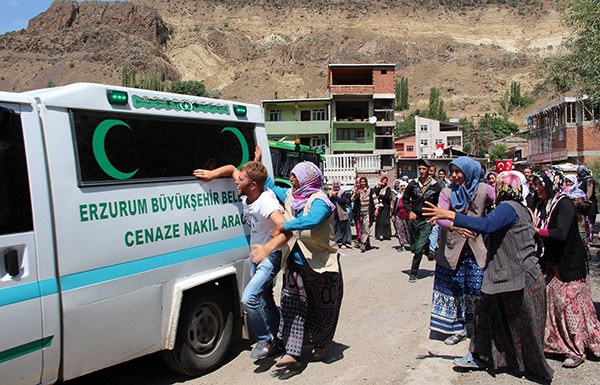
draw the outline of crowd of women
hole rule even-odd
[[[600,327],[592,299],[589,277],[589,245],[593,240],[593,226],[597,209],[594,180],[586,166],[578,166],[577,175],[566,176],[555,170],[546,170],[535,173],[528,167],[525,172],[509,171],[498,174],[491,172],[485,173],[479,163],[467,157],[460,157],[449,164],[447,180],[445,170],[441,170],[436,179],[443,187],[436,204],[426,203],[423,212],[435,230],[430,249],[436,264],[434,278],[430,326],[432,337],[442,336],[446,344],[453,345],[469,338],[469,354],[454,361],[457,366],[468,368],[513,371],[521,374],[528,373],[546,381],[552,381],[553,371],[546,361],[547,356],[562,357],[564,367],[572,368],[582,364],[590,353],[600,357]],[[369,237],[374,222],[376,239],[387,240],[391,238],[390,220],[394,225],[399,251],[408,250],[414,237],[411,221],[402,197],[409,183],[408,178],[396,179],[390,189],[386,175],[382,176],[377,187],[369,188],[366,178],[359,178],[346,204],[352,202],[359,247],[363,252],[371,247]],[[344,246],[351,246],[347,239]]]
[[[430,205],[425,210],[427,215],[442,228],[436,261],[430,329],[450,335],[445,343],[457,343],[466,336],[470,337],[469,354],[454,361],[457,366],[476,369],[505,370],[532,374],[545,381],[551,381],[554,373],[546,360],[546,355],[561,355],[564,367],[571,368],[580,365],[586,359],[586,352],[600,356],[600,327],[592,299],[589,279],[587,235],[579,230],[580,216],[585,220],[589,207],[576,207],[576,201],[587,196],[579,187],[584,180],[572,179],[568,186],[565,176],[554,169],[532,174],[528,179],[519,171],[509,171],[485,177],[478,163],[464,156],[450,163],[452,182],[441,195],[438,206]],[[537,198],[533,212],[526,206],[530,188]],[[577,174],[590,175],[584,165]],[[493,178],[493,186],[485,181]]]
[[[434,182],[428,176],[423,164],[419,164],[420,183],[397,179],[391,189],[384,175],[375,189],[369,187],[366,178],[359,178],[351,194],[342,191],[337,180],[327,195],[322,189],[323,177],[318,167],[307,161],[294,166],[290,176],[291,189],[277,187],[269,177],[264,182],[284,206],[284,219],[275,221],[266,244],[252,244],[251,259],[261,261],[281,248],[281,267],[283,271],[280,317],[276,340],[285,353],[275,365],[283,367],[299,366],[303,345],[312,344],[311,360],[323,360],[336,330],[343,293],[342,271],[338,249],[351,246],[350,218],[354,217],[360,250],[364,252],[371,247],[369,239],[373,223],[378,240],[390,240],[392,236],[390,222],[393,217],[400,251],[410,246],[416,216],[409,215],[403,195],[407,187],[424,192],[439,182],[435,204],[424,199],[419,214],[429,226],[436,226],[432,258],[436,261],[430,322],[431,331],[445,336],[444,343],[451,345],[470,339],[468,354],[455,360],[455,365],[466,368],[514,371],[520,375],[530,374],[550,383],[554,372],[546,360],[547,355],[561,355],[564,367],[573,368],[584,362],[587,354],[600,355],[600,326],[592,300],[589,276],[589,231],[596,214],[593,178],[586,166],[580,166],[576,176],[566,177],[555,169],[525,174],[514,170],[486,176],[479,163],[467,157],[459,157],[449,164],[449,179],[445,180],[445,172]],[[255,182],[240,170],[236,180],[239,190]],[[193,175],[210,180],[215,176],[197,169]],[[270,344],[265,353],[276,353]],[[352,214],[346,210],[350,201],[353,207]]]

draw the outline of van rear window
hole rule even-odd
[[[139,115],[79,110],[71,110],[73,133],[76,144],[76,154],[80,186],[104,184],[161,181],[168,179],[182,179],[193,178],[192,171],[197,168],[213,169],[228,164],[239,166],[253,158],[255,145],[254,130],[255,126],[249,123],[210,121],[166,118],[149,115]]]

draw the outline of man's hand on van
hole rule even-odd
[[[197,178],[202,180],[209,181],[216,179],[218,177],[217,173],[213,172],[216,170],[214,170],[197,169],[193,171],[193,175]]]
[[[254,157],[254,161],[259,162],[263,161],[262,160],[262,150],[259,145],[255,147]]]
[[[206,181],[211,181],[220,177],[232,177],[235,181],[239,175],[239,171],[232,165],[225,165],[214,170],[197,169],[193,171],[193,175],[197,178]]]

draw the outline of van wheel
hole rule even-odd
[[[174,370],[183,374],[193,376],[198,376],[218,368],[228,352],[232,340],[233,326],[233,313],[227,297],[217,287],[201,291],[197,297],[193,292],[186,295],[181,308],[176,339],[174,349],[163,351],[163,357],[168,365]]]

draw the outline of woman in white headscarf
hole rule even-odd
[[[410,226],[409,215],[404,206],[402,198],[405,190],[408,185],[408,182],[401,180],[397,180],[399,188],[395,198],[393,211],[396,236],[399,242],[399,246],[395,249],[400,252],[407,250],[409,250],[411,241],[410,236]]]

